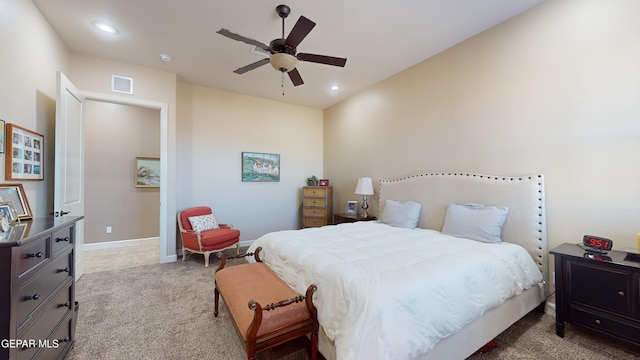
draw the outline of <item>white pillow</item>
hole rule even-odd
[[[411,229],[416,227],[420,218],[421,204],[414,201],[406,201],[386,200],[382,213],[379,219],[380,222],[393,226]]]
[[[447,210],[444,224],[442,229],[442,233],[457,237],[470,239],[488,243],[496,243],[501,242],[501,234],[503,226],[508,214],[508,207],[485,206],[480,204],[466,204],[462,205],[450,204]]]
[[[216,220],[213,214],[204,215],[188,217],[190,223],[193,230],[199,232],[211,230],[215,229],[219,229],[219,225]]]

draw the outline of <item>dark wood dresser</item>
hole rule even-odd
[[[0,347],[0,359],[63,359],[73,346],[75,331],[75,281],[74,277],[75,223],[83,217],[70,217],[52,218],[38,218],[16,224],[0,237],[0,340],[3,342]]]
[[[640,346],[640,260],[624,252],[611,250],[606,254],[594,254],[587,252],[575,244],[563,244],[549,252],[555,256],[556,305],[556,334],[564,338],[564,323],[568,322],[574,325],[586,328],[636,346]]]

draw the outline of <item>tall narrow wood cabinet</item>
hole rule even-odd
[[[333,201],[332,190],[332,186],[307,186],[303,188],[303,227],[318,227],[331,224],[333,213],[332,207]]]
[[[76,322],[74,265],[75,257],[75,223],[83,217],[54,217],[26,221],[16,224],[7,232],[0,234],[0,338],[4,342],[0,348],[0,358],[13,360],[32,359],[63,359],[72,347],[75,339],[75,326]]]

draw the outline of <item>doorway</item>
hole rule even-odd
[[[160,187],[154,180],[159,179],[159,164],[154,159],[160,158],[160,110],[120,104],[85,100],[83,130],[85,142],[84,153],[84,216],[84,273],[159,263],[160,197]],[[138,185],[135,168],[144,166],[143,176],[152,179],[153,183]]]
[[[159,110],[160,114],[160,175],[161,179],[160,188],[159,234],[160,252],[160,263],[177,261],[175,236],[168,236],[176,233],[176,225],[174,219],[176,213],[175,196],[175,131],[170,132],[169,128],[175,128],[175,122],[170,123],[168,112],[168,104],[145,100],[129,98],[123,98],[119,96],[88,92],[82,92],[86,99],[98,102],[103,102]]]

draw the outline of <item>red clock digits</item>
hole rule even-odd
[[[613,242],[609,239],[596,236],[589,235],[585,235],[584,237],[583,235],[583,244],[588,247],[595,249],[599,249],[607,251],[611,249],[612,247]]]
[[[599,239],[589,238],[589,242],[590,246],[601,248],[603,248],[603,244],[602,240]]]

